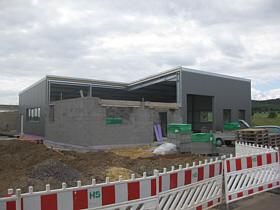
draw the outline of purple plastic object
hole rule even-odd
[[[161,125],[157,125],[159,137],[159,140],[157,141],[163,141],[162,136],[162,134]]]
[[[158,141],[160,141],[157,127],[158,126],[154,125],[155,132],[157,140]]]

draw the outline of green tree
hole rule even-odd
[[[268,115],[268,118],[277,118],[278,116],[276,112],[277,111],[270,111]]]
[[[253,108],[251,108],[252,112],[251,110],[251,115],[253,116],[255,112]]]

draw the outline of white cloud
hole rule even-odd
[[[259,90],[257,90],[253,88],[251,88],[252,101],[253,100],[264,100],[280,98],[280,88],[276,89],[268,90],[270,91],[263,92]]]
[[[62,1],[13,0],[9,1],[0,1],[0,52],[1,80],[5,79],[5,85],[0,83],[0,89],[7,91],[6,87],[13,87],[14,93],[22,89],[13,86],[13,82],[7,78],[16,77],[19,84],[29,85],[48,74],[75,77],[83,77],[95,79],[125,81],[133,81],[180,65],[201,70],[251,79],[255,89],[264,92],[257,86],[268,84],[280,80],[280,12],[280,4],[279,0],[255,1],[222,1],[218,0],[208,1],[201,1],[197,0],[189,1],[180,0],[176,1],[161,0],[149,1],[136,1],[132,0],[114,1],[60,0]],[[2,97],[6,102],[10,100],[7,95]],[[276,97],[277,93],[272,91],[268,94]]]

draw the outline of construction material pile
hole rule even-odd
[[[173,124],[168,124],[168,132],[167,136],[168,138],[168,142],[175,144],[179,153],[190,153],[191,151],[191,135],[192,133],[190,124],[185,124],[171,123]]]
[[[280,134],[269,134],[269,133],[268,129],[244,129],[240,130],[237,130],[236,133],[236,140],[240,142],[248,143],[257,145],[256,144],[270,147],[271,146],[273,147],[280,146]]]

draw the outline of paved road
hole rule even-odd
[[[233,204],[239,206],[236,208],[232,208],[235,210],[244,210],[242,209],[251,210],[273,210],[280,209],[280,188],[278,188],[279,193],[275,193],[271,192],[270,191],[261,193],[253,196],[249,198],[238,201]],[[229,204],[229,208],[231,205],[232,204]]]
[[[228,210],[273,210],[280,209],[280,188],[279,188],[269,191],[257,194],[256,195],[233,202],[228,205]],[[227,210],[227,207],[225,203],[225,199],[223,199],[222,202],[221,206],[216,206],[210,209],[215,210]]]

